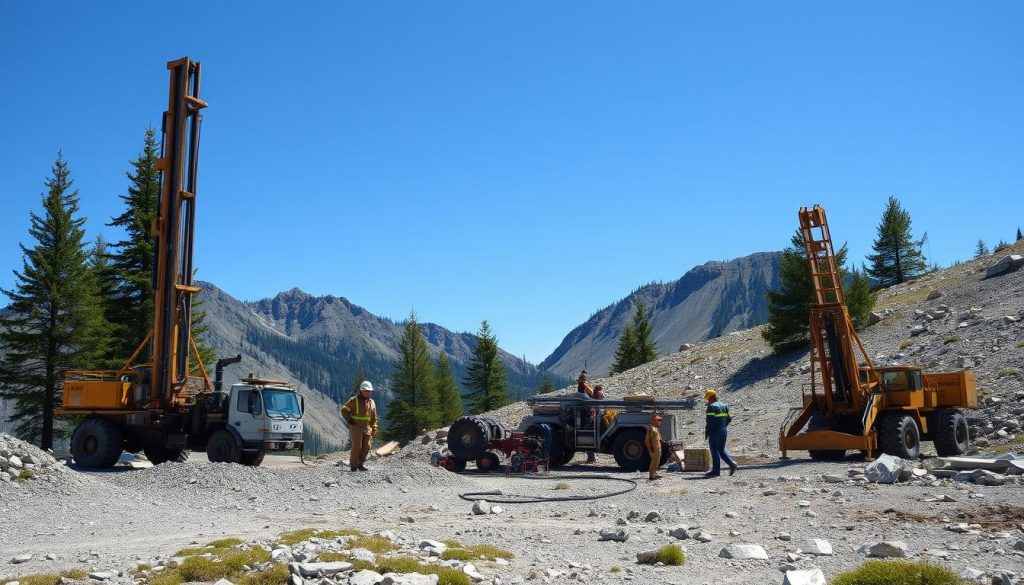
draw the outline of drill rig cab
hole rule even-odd
[[[803,387],[802,406],[791,410],[780,429],[779,446],[784,459],[789,450],[807,450],[812,460],[841,460],[849,449],[860,451],[870,460],[878,451],[906,459],[918,458],[921,440],[932,440],[939,456],[961,455],[970,447],[967,420],[961,409],[977,407],[975,373],[968,371],[928,374],[919,367],[906,365],[875,368],[852,324],[845,301],[841,276],[834,252],[824,208],[816,204],[813,209],[803,208],[799,211],[801,232],[816,298],[810,310],[811,382]]]
[[[224,366],[241,361],[241,356],[218,361],[215,383],[211,383],[191,334],[192,296],[201,290],[193,284],[193,244],[201,111],[208,105],[199,98],[201,65],[186,57],[166,64],[170,72],[169,108],[163,115],[161,156],[155,165],[160,174],[160,200],[152,231],[155,238],[154,309],[153,329],[123,366],[117,371],[68,371],[65,375],[62,407],[58,414],[85,416],[72,435],[71,454],[78,466],[103,468],[116,464],[122,451],[143,452],[154,464],[186,460],[189,450],[206,450],[211,461],[234,462],[258,466],[267,450],[302,449],[302,398],[285,382],[250,378],[224,392],[220,386]]]

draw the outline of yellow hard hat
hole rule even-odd
[[[710,389],[706,390],[704,396],[706,400],[709,397],[717,397],[717,392],[713,389]]]

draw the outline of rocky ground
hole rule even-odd
[[[897,463],[887,477],[854,459],[835,463],[813,463],[797,454],[781,462],[775,445],[779,427],[806,381],[806,355],[772,356],[755,329],[699,344],[613,378],[601,380],[612,397],[643,392],[667,398],[698,397],[709,386],[721,390],[734,415],[729,446],[743,464],[736,476],[708,479],[692,473],[672,473],[650,484],[643,475],[620,473],[606,454],[596,465],[575,464],[547,479],[449,473],[429,465],[430,453],[439,446],[433,433],[385,459],[374,460],[369,473],[351,473],[327,460],[301,465],[259,468],[194,462],[100,472],[78,471],[5,436],[0,443],[0,583],[26,575],[78,568],[110,581],[150,580],[153,576],[131,572],[136,565],[171,566],[178,549],[227,537],[240,538],[242,547],[280,550],[279,534],[305,527],[385,534],[396,550],[377,555],[411,554],[437,564],[437,549],[423,540],[495,545],[512,553],[513,558],[449,564],[484,583],[548,582],[725,583],[782,583],[785,570],[818,568],[829,578],[874,556],[904,556],[943,565],[982,582],[1014,582],[1024,575],[1024,509],[1019,462],[996,464],[996,471],[955,471],[927,453],[922,461]],[[932,274],[882,293],[878,308],[881,320],[861,333],[875,365],[917,363],[933,371],[967,368],[976,371],[982,403],[970,418],[977,456],[994,457],[1023,451],[1024,383],[1024,270],[986,279],[984,272],[1012,249]],[[579,477],[597,472],[637,481],[634,490],[609,498],[524,504],[500,502],[516,495],[593,496],[627,487],[623,482]],[[291,565],[294,584],[376,582],[372,575]],[[348,556],[344,538],[291,545],[292,557],[275,551],[275,560],[311,563],[335,549]],[[637,555],[673,542],[686,549],[687,562],[679,567],[638,564]],[[498,513],[477,514],[460,493],[496,491]],[[701,444],[702,412],[684,412],[691,445]],[[527,408],[517,403],[496,413],[516,424]]]

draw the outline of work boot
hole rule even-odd
[[[350,471],[353,472],[357,471],[358,469],[358,467],[354,466],[350,466]]]
[[[653,481],[655,480],[662,479],[664,476],[660,474],[656,474],[654,475],[649,477],[649,481]]]
[[[704,474],[704,478],[712,478],[719,477],[721,473],[713,472],[708,472]]]
[[[738,466],[734,464],[729,466],[729,476],[732,476],[736,471],[738,467],[736,467]]]
[[[360,465],[356,468],[360,471],[364,471],[365,472],[370,470],[363,465]]]

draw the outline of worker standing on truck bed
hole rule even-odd
[[[651,458],[649,469],[649,480],[651,481],[663,478],[657,471],[660,466],[661,452],[661,436],[659,426],[662,421],[662,417],[658,414],[652,415],[651,424],[648,428],[645,439],[645,443]]]
[[[721,461],[725,461],[729,467],[729,475],[733,475],[738,467],[726,451],[727,433],[727,428],[731,420],[727,404],[718,400],[717,393],[714,389],[708,389],[705,393],[705,398],[707,402],[705,436],[709,443],[712,459],[712,469],[704,477],[716,477],[720,476]]]
[[[371,439],[377,434],[377,417],[375,403],[370,395],[373,390],[372,384],[368,381],[363,381],[360,385],[357,395],[350,398],[342,408],[342,416],[349,427],[352,446],[350,456],[350,471],[368,471],[364,464],[369,453]]]

